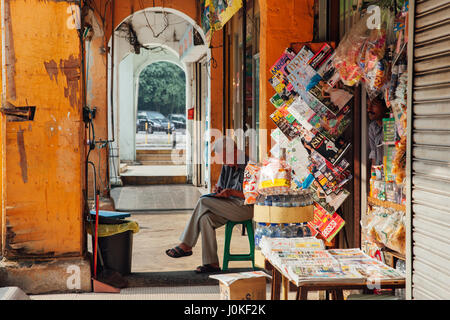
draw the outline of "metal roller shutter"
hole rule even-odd
[[[411,270],[411,298],[416,299],[450,299],[450,0],[421,0],[412,5],[411,10],[414,10],[413,53],[410,57],[413,72],[411,106],[412,112],[411,143],[410,147],[411,155],[411,222],[412,259]]]

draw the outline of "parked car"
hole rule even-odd
[[[136,133],[138,133],[140,131],[146,131],[146,123],[147,125],[147,132],[151,134],[154,130],[154,126],[153,122],[149,120],[146,114],[138,114],[136,122]]]
[[[157,131],[163,131],[167,133],[171,133],[175,130],[175,126],[173,122],[168,120],[166,117],[159,112],[153,111],[147,111],[147,116],[149,120],[160,125],[160,127],[156,127],[155,125],[154,130]],[[170,124],[170,131],[169,128],[169,122]]]
[[[181,114],[172,114],[168,116],[168,118],[169,120],[174,123],[176,129],[182,128],[185,129],[186,127],[186,119],[185,115]]]

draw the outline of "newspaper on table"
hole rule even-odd
[[[314,237],[292,238],[269,238],[264,236],[261,240],[260,245],[261,250],[262,254],[269,258],[272,252],[293,252],[301,250],[324,250],[325,246],[323,240]]]
[[[222,283],[228,286],[232,284],[234,282],[238,280],[244,279],[255,278],[264,277],[271,278],[271,276],[262,271],[251,271],[253,272],[232,273],[224,274],[210,275],[209,277],[213,279],[219,280]]]
[[[298,285],[304,282],[324,281],[346,283],[365,282],[376,283],[383,280],[401,280],[405,278],[405,275],[398,271],[369,256],[359,249],[335,249],[325,250],[324,244],[322,240],[313,237],[303,238],[270,238],[264,237],[261,241],[261,248],[263,255],[289,279]]]

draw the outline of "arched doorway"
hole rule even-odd
[[[205,44],[205,37],[201,28],[192,18],[177,10],[166,8],[148,8],[131,14],[119,24],[115,32],[114,41],[110,40],[112,61],[109,65],[108,78],[109,89],[112,93],[109,98],[109,135],[118,138],[112,143],[110,162],[110,179],[112,185],[121,184],[120,173],[121,162],[136,163],[136,139],[128,128],[133,127],[135,132],[137,109],[136,79],[144,66],[156,61],[169,61],[178,65],[185,71],[187,83],[186,88],[186,106],[191,107],[198,104],[196,100],[197,90],[201,85],[205,96],[201,103],[203,112],[202,118],[186,128],[186,173],[187,181],[194,181],[196,185],[202,185],[207,187],[210,176],[208,165],[210,158],[207,143],[200,148],[196,145],[196,141],[204,141],[203,133],[209,130],[208,123],[210,111],[210,79],[203,78],[201,84],[197,83],[200,79],[197,75],[199,65],[205,75],[210,74],[209,66],[207,62],[210,55],[210,50]],[[180,49],[181,40],[190,29],[200,40],[201,44],[195,44],[188,54],[184,54]],[[122,130],[128,132],[128,137],[124,138]],[[193,162],[201,162],[201,166],[193,166]],[[133,92],[132,100],[127,92]],[[198,62],[202,57],[203,63]],[[199,175],[203,179],[196,179]]]

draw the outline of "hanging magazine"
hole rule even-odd
[[[343,227],[345,225],[345,221],[335,211],[333,214],[329,214],[326,210],[319,205],[320,204],[315,203],[314,210],[314,217],[312,221],[308,222],[308,224],[311,228],[317,230],[329,243]]]
[[[286,69],[288,65],[295,57],[296,56],[294,51],[290,48],[286,48],[284,52],[270,69],[271,74],[279,79],[280,81],[286,79],[289,73]]]
[[[335,165],[341,160],[345,153],[350,147],[350,143],[346,141],[340,137],[333,142],[332,140],[327,138],[322,134],[319,131],[314,137],[308,144],[310,147],[316,151],[332,164]]]
[[[353,177],[348,169],[349,163],[344,159],[340,161],[338,165],[334,166],[315,151],[312,151],[310,157],[310,164],[308,168],[310,172],[314,177],[319,184],[326,195],[339,191],[343,186],[346,183]]]
[[[342,189],[336,192],[334,192],[328,195],[325,194],[317,181],[314,181],[310,188],[314,191],[312,195],[314,202],[318,203],[321,207],[325,209],[331,215],[335,213],[350,194],[346,189]]]

